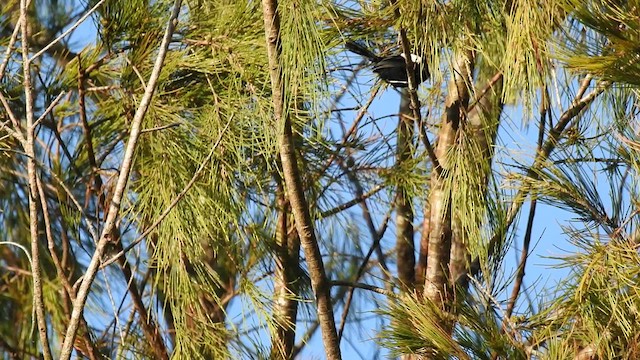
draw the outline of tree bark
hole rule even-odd
[[[26,141],[23,145],[27,158],[27,165],[29,192],[29,216],[31,244],[31,265],[33,277],[33,304],[44,360],[52,359],[51,351],[48,338],[43,295],[43,281],[41,273],[39,250],[38,207],[39,195],[37,187],[37,181],[35,143],[35,136],[33,87],[31,79],[31,69],[29,57],[29,38],[27,8],[27,0],[21,0],[20,4],[22,57],[23,63],[23,83],[25,96],[26,132]],[[15,131],[20,131],[17,127]]]
[[[395,202],[396,204],[396,246],[398,278],[402,289],[407,290],[414,288],[415,284],[415,256],[414,233],[413,225],[414,215],[412,204],[412,198],[405,185],[402,183],[398,185]],[[414,134],[414,122],[412,118],[413,114],[410,104],[409,92],[406,90],[401,91],[401,99],[397,132],[397,147],[396,166],[401,167],[406,166],[408,161],[412,160],[412,153]]]
[[[271,359],[291,359],[295,345],[295,334],[298,304],[295,298],[298,294],[299,283],[298,265],[300,245],[296,230],[290,227],[289,221],[290,211],[285,195],[281,177],[276,176],[277,188],[277,198],[278,216],[276,232],[276,244],[277,248],[276,267],[274,277],[274,285],[275,301],[274,316],[276,324],[276,328],[272,337]]]
[[[459,54],[452,73],[452,79],[449,85],[444,117],[438,135],[438,141],[435,154],[443,171],[439,175],[434,172],[431,179],[431,191],[429,197],[430,210],[428,252],[424,288],[424,296],[443,310],[447,309],[453,296],[449,281],[450,277],[449,268],[453,233],[452,228],[452,204],[449,156],[456,144],[458,130],[461,122],[465,120],[465,110],[469,102],[469,83],[471,79],[473,54],[469,52]]]

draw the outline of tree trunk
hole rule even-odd
[[[409,290],[415,286],[415,253],[413,222],[414,216],[412,205],[412,198],[402,181],[398,186],[395,200],[396,212],[396,245],[398,278],[402,289]],[[412,157],[414,130],[413,112],[410,106],[409,94],[404,88],[401,94],[401,99],[397,132],[397,147],[396,166],[401,168],[407,166]]]
[[[285,195],[281,177],[276,176],[277,188],[278,219],[276,227],[276,242],[277,250],[274,280],[275,305],[274,314],[276,325],[272,339],[271,359],[289,359],[293,357],[298,304],[296,298],[299,286],[299,276],[298,272],[300,243],[296,230],[289,223],[290,210]]]
[[[274,116],[278,123],[283,125],[283,133],[280,140],[280,157],[287,196],[292,210],[296,227],[305,256],[317,307],[317,313],[322,333],[323,342],[327,359],[341,359],[339,343],[336,329],[330,292],[330,284],[326,276],[323,262],[315,234],[298,167],[295,150],[295,143],[290,118],[284,113],[284,92],[280,69],[280,25],[276,0],[263,0],[262,3],[270,73],[272,88],[272,97],[274,105]]]
[[[443,118],[438,135],[438,141],[435,152],[442,170],[440,175],[434,172],[431,179],[431,191],[429,197],[430,214],[429,225],[429,236],[427,262],[424,287],[424,296],[445,311],[449,306],[453,295],[449,283],[450,276],[449,270],[452,241],[452,185],[450,163],[449,158],[456,144],[459,127],[466,114],[465,110],[469,102],[470,93],[469,88],[473,65],[473,53],[465,52],[459,55],[453,70],[453,78],[449,85],[444,118]]]

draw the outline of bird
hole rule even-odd
[[[377,55],[363,45],[353,41],[347,41],[345,44],[346,49],[367,59],[372,63],[372,71],[378,75],[380,79],[397,88],[404,88],[408,87],[408,80],[406,68],[406,56],[404,53],[382,57]],[[430,78],[429,70],[423,62],[421,57],[415,54],[410,54],[414,69],[412,72],[413,76],[413,82],[416,86]]]

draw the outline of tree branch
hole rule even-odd
[[[28,33],[27,0],[20,0],[20,20],[23,67],[23,84],[25,96],[25,110],[27,134],[26,135],[26,141],[22,146],[26,146],[24,150],[27,156],[27,166],[29,190],[29,218],[31,242],[31,263],[33,278],[33,304],[36,313],[38,328],[44,359],[48,360],[52,359],[51,351],[48,340],[47,328],[42,286],[42,278],[40,265],[38,220],[38,200],[39,196],[37,184],[37,180],[35,152],[35,139],[34,111],[33,107],[34,103],[31,76],[31,63],[28,57],[29,46],[28,41]]]
[[[126,148],[107,217],[101,236],[78,291],[77,297],[73,304],[73,311],[61,351],[60,360],[66,360],[70,359],[74,339],[78,328],[80,317],[84,309],[91,285],[96,275],[104,251],[111,238],[111,234],[115,227],[119,213],[121,203],[133,163],[133,159],[141,129],[142,122],[151,103],[157,82],[160,75],[172,35],[176,27],[181,6],[181,0],[175,0],[173,9],[149,80],[139,106],[132,120],[130,135]]]

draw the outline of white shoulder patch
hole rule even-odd
[[[415,54],[411,54],[411,59],[413,63],[418,63],[419,65],[422,61],[421,57]],[[402,53],[401,56],[406,59],[406,57],[405,53]]]

